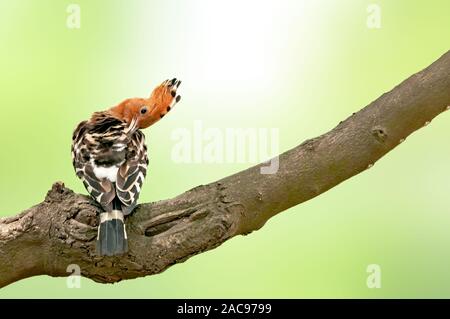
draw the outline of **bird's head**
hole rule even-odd
[[[150,126],[159,120],[172,109],[174,105],[182,98],[177,94],[177,90],[181,82],[176,79],[171,80],[167,80],[153,90],[152,94],[148,99],[142,98],[133,98],[125,100],[118,105],[110,109],[109,113],[113,116],[122,120],[130,124],[135,120],[139,129],[144,129]]]
[[[148,127],[155,122],[150,110],[154,109],[151,107],[149,99],[139,98],[132,98],[124,101],[118,105],[114,107],[109,110],[112,115],[117,118],[131,124],[133,120],[137,122],[137,126],[140,130]]]

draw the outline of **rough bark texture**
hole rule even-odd
[[[260,168],[266,164],[258,165],[213,183],[192,189],[172,199],[140,205],[127,221],[130,251],[127,255],[119,257],[95,257],[95,243],[97,220],[96,214],[100,212],[99,206],[87,196],[74,193],[61,183],[55,183],[43,202],[14,217],[0,219],[0,287],[24,278],[36,275],[68,276],[67,265],[78,264],[81,268],[82,275],[99,282],[114,282],[159,273],[172,265],[183,261],[194,255],[216,247],[233,236],[249,233],[262,227],[269,218],[282,211],[317,196],[347,179],[369,168],[384,155],[405,140],[408,135],[427,124],[436,116],[450,107],[450,50],[429,67],[409,78],[399,85],[341,123],[331,131],[319,137],[311,139],[279,156],[279,171],[275,174],[261,174]]]

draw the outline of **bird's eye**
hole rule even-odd
[[[142,114],[146,114],[147,110],[147,107],[145,106],[141,108],[140,113]]]

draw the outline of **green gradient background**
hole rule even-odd
[[[243,1],[76,1],[81,7],[81,30],[68,30],[65,25],[67,1],[0,1],[0,102],[2,122],[0,129],[1,158],[0,163],[0,216],[10,216],[41,201],[53,182],[60,179],[75,191],[86,193],[71,166],[70,152],[71,134],[75,125],[95,111],[107,108],[127,97],[148,95],[156,84],[169,77],[176,76],[182,79],[182,101],[170,115],[146,132],[151,156],[150,170],[140,201],[152,201],[171,197],[199,184],[207,183],[250,166],[241,164],[177,164],[171,161],[171,132],[178,127],[192,128],[193,120],[202,120],[207,127],[272,127],[280,129],[280,151],[288,150],[306,139],[323,133],[409,76],[430,64],[450,48],[450,2],[445,0],[415,1],[410,0],[376,1],[382,7],[382,29],[372,31],[366,27],[366,6],[373,1],[280,1],[251,3]],[[450,174],[450,112],[440,116],[427,127],[414,134],[372,168],[311,201],[289,210],[271,219],[264,228],[248,236],[235,238],[212,251],[201,254],[158,275],[109,285],[102,285],[83,278],[81,289],[67,289],[65,278],[33,277],[0,289],[0,297],[157,297],[450,297],[450,204],[448,195]],[[382,268],[382,289],[368,289],[366,267],[374,262]]]

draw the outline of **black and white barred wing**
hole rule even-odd
[[[91,136],[87,131],[87,122],[82,122],[75,130],[73,135],[72,150],[72,157],[73,165],[77,175],[82,181],[89,194],[102,206],[105,211],[111,211],[114,199],[116,194],[114,184],[107,179],[99,179],[94,172],[94,168],[92,158],[94,143]]]
[[[140,131],[136,131],[132,136],[131,140],[128,145],[128,154],[127,159],[120,167],[117,175],[116,186],[116,192],[117,196],[124,205],[123,212],[125,215],[129,214],[133,210],[137,203],[143,182],[145,178],[148,164],[147,149],[145,143],[145,139],[144,134]]]

